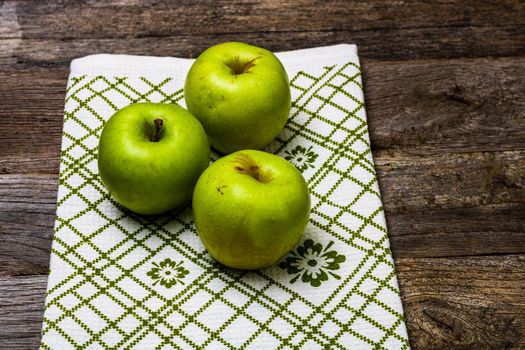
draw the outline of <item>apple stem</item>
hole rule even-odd
[[[151,137],[151,141],[154,142],[158,142],[162,126],[163,126],[163,120],[161,119],[155,119],[154,122],[154,128],[153,133]]]

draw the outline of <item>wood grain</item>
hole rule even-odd
[[[365,2],[288,0],[284,1],[193,2],[151,1],[128,2],[124,1],[101,2],[55,1],[43,7],[38,1],[6,1],[0,12],[6,25],[3,35],[0,65],[67,65],[72,58],[89,54],[102,52],[195,57],[207,47],[222,41],[244,41],[267,47],[273,51],[349,42],[359,44],[361,57],[381,59],[450,58],[459,57],[520,56],[525,50],[525,11],[522,1],[479,2],[474,0],[464,1],[414,1],[409,4],[398,1],[369,1]]]
[[[525,256],[489,256],[485,257],[397,259],[396,265],[401,288],[412,349],[525,349],[525,298],[523,291],[525,284]]]
[[[0,180],[0,237],[2,244],[0,244],[0,276],[13,275],[21,275],[44,274],[49,271],[49,258],[51,246],[51,239],[56,207],[56,200],[58,185],[57,176],[41,175],[1,175]]]
[[[378,153],[375,158],[391,242],[396,257],[428,257],[520,253],[525,253],[525,151],[465,153],[457,154],[440,153],[427,156],[416,156],[391,151],[388,156],[385,151]]]
[[[410,152],[427,155],[437,152],[445,151],[456,152],[524,149],[525,145],[525,57],[507,59],[469,59],[447,60],[425,60],[394,62],[369,62],[365,60],[363,66],[367,107],[373,150],[411,148]]]
[[[14,276],[0,277],[0,349],[4,350],[11,349],[15,350],[34,349],[38,349],[39,346],[44,307],[44,298],[47,282],[47,275],[38,275],[36,276]]]
[[[0,130],[2,141],[0,145],[0,172],[4,174],[9,173],[58,173],[65,91],[68,71],[64,69],[55,70],[49,69],[40,69],[18,70],[8,69],[10,70],[0,70],[0,99],[2,106],[0,110]]]
[[[162,37],[190,33],[194,35],[257,32],[284,32],[342,30],[353,31],[379,29],[438,27],[460,27],[464,26],[481,27],[520,25],[525,21],[524,4],[518,1],[479,2],[473,0],[457,1],[413,1],[409,4],[396,1],[370,1],[364,2],[293,0],[275,1],[200,1],[183,1],[177,3],[169,0],[147,0],[139,2],[113,1],[108,2],[56,1],[50,6],[37,6],[38,1],[15,2],[16,14],[23,38],[49,38],[68,39],[120,37]],[[215,25],[224,22],[224,27]],[[493,13],[499,13],[496,19]]]

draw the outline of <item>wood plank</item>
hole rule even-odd
[[[510,150],[525,150],[525,83],[525,58],[506,58],[502,59],[474,59],[395,61],[383,62],[364,60],[363,66],[366,98],[372,146],[376,154],[390,150],[402,150],[407,153],[431,156],[435,153]],[[0,130],[5,130],[0,148],[0,169],[2,173],[56,173],[58,168],[64,94],[68,70],[64,69],[34,68],[24,70],[0,70],[0,97],[4,106],[0,111]]]
[[[401,214],[390,213],[386,210],[391,248],[395,257],[438,257],[472,255],[520,253],[525,252],[525,203],[509,203],[462,208],[440,209],[422,209],[416,212],[408,212]]]
[[[390,151],[375,153],[375,161],[393,249],[396,257],[475,255],[509,253],[525,253],[525,151],[519,151],[443,154],[420,156]]]
[[[0,276],[7,275],[26,275],[47,273],[49,266],[49,257],[51,245],[51,239],[55,216],[58,181],[56,175],[27,175],[22,177],[13,175],[1,175],[0,180],[0,242]]]
[[[213,4],[198,2],[145,1],[96,3],[52,1],[44,7],[36,1],[6,2],[0,12],[5,22],[10,24],[3,34],[5,50],[0,53],[2,63],[46,64],[65,65],[72,58],[96,52],[128,53],[195,57],[205,48],[215,43],[228,40],[246,41],[275,50],[309,47],[344,42],[358,43],[362,57],[381,59],[445,58],[460,57],[507,56],[522,55],[525,51],[525,14],[523,2],[513,0],[495,2],[463,1],[414,1],[409,4],[397,1],[340,2],[300,0],[272,1],[239,1],[234,4],[228,1],[218,1]]]
[[[396,264],[411,342],[412,349],[519,349],[525,347],[525,299],[523,295],[523,287],[525,283],[525,256],[521,255],[505,256],[465,257],[461,258],[405,258],[396,260]],[[46,280],[46,276],[0,277],[0,349],[22,349],[37,348],[39,342]]]
[[[525,255],[493,256],[431,259],[425,258],[407,258],[395,260],[401,289],[412,349],[525,349],[525,297],[523,293],[525,285]]]
[[[376,157],[376,161],[393,251],[396,257],[433,257],[517,253],[525,253],[525,160],[525,151],[509,151],[493,153],[450,154],[428,157],[418,157],[400,152],[389,155],[380,152]],[[0,176],[0,221],[3,244],[0,248],[0,275],[41,273],[47,271],[51,236],[55,212],[57,175],[16,174]]]
[[[490,205],[495,205],[507,203],[525,203],[525,151],[486,152],[446,154],[437,154],[430,156],[416,156],[407,153],[390,151],[392,152],[376,152],[375,157],[375,162],[382,188],[382,195],[386,210],[392,214],[403,214],[420,210],[439,209],[462,209]]]
[[[410,152],[429,155],[441,151],[466,151],[521,150],[525,148],[525,84],[525,58],[504,59],[421,60],[405,62],[374,62],[364,61],[363,67],[367,108],[372,145],[374,150],[398,148],[410,148]]]
[[[66,67],[72,59],[92,54],[102,53],[163,56],[194,58],[208,47],[226,41],[240,41],[263,47],[273,51],[280,51],[345,43],[354,43],[358,45],[361,58],[380,60],[403,60],[437,58],[482,57],[497,57],[520,56],[525,52],[525,30],[502,26],[495,28],[456,28],[450,29],[434,28],[389,30],[377,29],[352,32],[333,30],[325,31],[272,32],[231,34],[181,35],[162,37],[120,38],[102,39],[6,39],[0,41],[0,66],[15,67],[23,69],[33,66]],[[484,41],[486,37],[494,38],[489,45]]]
[[[31,69],[29,70],[0,70],[0,100],[2,104],[0,111],[0,126],[2,142],[0,142],[0,173],[58,173],[64,102],[68,73],[68,69]]]
[[[18,276],[0,277],[0,349],[6,350],[11,349],[36,349],[39,347],[41,327],[43,317],[44,305],[44,297],[46,289],[47,279],[46,275],[39,276]]]
[[[373,0],[365,3],[355,2],[296,0],[237,1],[233,4],[228,0],[213,1],[213,5],[206,2],[176,2],[166,0],[120,1],[116,2],[52,1],[45,7],[38,0],[13,3],[20,28],[24,38],[52,38],[65,39],[160,36],[181,35],[189,32],[194,35],[203,34],[219,34],[270,31],[302,31],[384,29],[404,28],[482,26],[521,25],[525,22],[524,5],[521,1],[510,0],[494,2],[481,2],[473,0],[453,1],[412,1],[409,5],[394,0],[386,1]],[[215,25],[222,22],[222,26]]]

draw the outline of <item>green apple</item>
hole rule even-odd
[[[223,153],[229,153],[244,149],[261,149],[270,143],[282,130],[288,118],[291,106],[291,97],[288,77],[281,63],[273,53],[265,49],[238,42],[227,42],[208,48],[196,59],[187,76],[184,91],[187,109],[201,121],[212,146]]]
[[[245,150],[233,153],[218,160],[205,170],[198,181],[193,196],[193,212],[198,233],[204,245],[212,257],[226,266],[239,269],[259,269],[275,264],[297,244],[309,220],[310,206],[310,197],[307,184],[300,172],[291,164],[282,158],[272,154],[254,150]]]
[[[110,193],[120,204],[136,213],[150,215],[160,214],[177,208],[190,199],[195,185],[200,175],[209,165],[210,146],[203,128],[199,121],[189,112],[177,105],[156,103],[136,103],[128,106],[116,112],[105,124],[99,141],[98,168],[102,181]]]

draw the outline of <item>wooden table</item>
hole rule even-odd
[[[98,52],[194,57],[213,43],[231,40],[245,41],[277,51],[340,43],[357,43],[362,61],[366,99],[373,153],[378,171],[412,347],[416,349],[525,349],[525,2],[517,0],[486,1],[464,0],[432,1],[308,1],[300,0],[195,2],[188,1],[118,0],[110,1],[2,1],[0,9],[0,349],[33,349],[38,348],[56,203],[64,97],[70,59]]]

